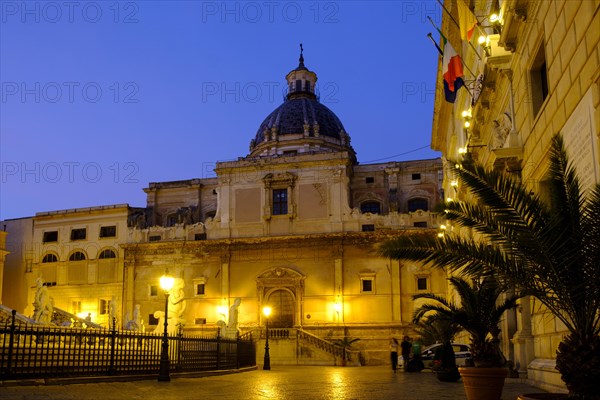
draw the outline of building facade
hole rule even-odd
[[[158,280],[165,272],[183,280],[185,331],[198,332],[214,330],[239,298],[239,327],[244,333],[265,325],[261,310],[266,304],[274,310],[269,321],[271,328],[299,328],[322,338],[336,339],[348,336],[362,339],[357,345],[368,364],[389,362],[388,341],[391,335],[400,336],[410,331],[414,306],[411,295],[422,292],[446,293],[447,287],[444,272],[379,257],[376,251],[379,243],[394,236],[437,227],[437,218],[433,210],[442,198],[442,165],[439,159],[359,165],[349,136],[339,118],[319,101],[315,89],[318,75],[306,68],[301,54],[298,67],[287,74],[288,91],[285,101],[264,119],[250,143],[249,154],[234,161],[216,163],[215,178],[149,183],[146,207],[134,208],[125,204],[41,213],[31,218],[3,222],[10,237],[28,250],[12,254],[8,269],[26,285],[5,292],[4,303],[31,315],[35,279],[42,276],[57,306],[79,316],[90,314],[95,323],[108,324],[109,303],[114,299],[119,306],[117,320],[126,323],[137,305],[148,330],[159,326],[154,312],[163,309],[164,299]],[[26,304],[15,299],[27,298]]]
[[[510,0],[499,1],[447,0],[441,28],[464,62],[464,79],[469,90],[459,89],[455,103],[445,101],[441,63],[438,68],[432,139],[432,148],[442,152],[444,161],[457,160],[467,153],[483,165],[517,176],[538,193],[544,193],[545,178],[551,137],[559,132],[563,135],[568,152],[585,189],[600,181],[600,149],[599,145],[600,109],[600,11],[600,2],[596,0],[548,1]],[[522,375],[526,375],[533,384],[551,390],[565,388],[555,367],[556,347],[566,332],[565,327],[533,299],[522,299],[519,310],[508,314],[503,324],[503,349],[506,356],[515,362]],[[478,18],[479,25],[470,41],[461,39],[459,24],[467,20],[459,10],[463,5]],[[448,197],[464,196],[451,175],[446,174],[443,186]]]

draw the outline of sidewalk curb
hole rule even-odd
[[[23,386],[61,385],[80,384],[115,382],[124,382],[144,380],[153,380],[157,379],[158,374],[143,374],[141,375],[125,375],[103,376],[76,377],[66,378],[43,378],[0,381],[0,387]],[[241,373],[256,370],[257,366],[249,367],[235,369],[211,371],[185,372],[170,372],[171,379],[186,378],[198,378],[223,375]]]

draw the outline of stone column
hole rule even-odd
[[[518,368],[519,375],[527,377],[527,368],[530,362],[534,360],[534,339],[531,328],[531,320],[530,297],[528,296],[522,298],[520,302],[521,304],[518,310],[521,314],[517,316],[517,323],[518,329],[511,340],[514,345],[515,368]]]

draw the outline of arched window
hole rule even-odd
[[[111,259],[116,258],[116,255],[114,251],[110,249],[105,249],[100,253],[98,258],[101,259]]]
[[[51,253],[49,253],[45,255],[42,260],[42,263],[49,263],[58,262],[58,259],[56,255]]]
[[[171,227],[177,224],[178,222],[178,217],[177,213],[171,213],[173,214],[169,214],[166,219],[166,227]]]
[[[361,204],[360,208],[362,213],[380,214],[381,210],[381,207],[379,202],[375,201],[369,201]]]
[[[428,200],[423,198],[416,198],[408,200],[408,211],[410,212],[414,212],[418,210],[427,211],[428,211]]]
[[[70,261],[81,261],[86,260],[86,257],[84,253],[80,251],[76,251],[70,255],[69,260]]]

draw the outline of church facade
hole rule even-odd
[[[340,118],[319,101],[316,91],[317,75],[305,67],[302,54],[297,68],[287,73],[288,92],[285,101],[263,120],[251,141],[249,154],[234,161],[216,163],[216,177],[148,184],[146,207],[134,208],[126,204],[40,213],[31,218],[3,221],[8,238],[3,304],[30,316],[36,278],[43,277],[56,306],[74,314],[91,315],[95,323],[108,324],[108,304],[114,298],[119,305],[118,318],[125,324],[137,304],[148,330],[158,325],[153,312],[163,309],[164,297],[157,280],[166,272],[183,280],[186,306],[183,316],[186,331],[199,332],[213,330],[219,321],[226,321],[229,308],[239,298],[239,328],[247,332],[265,325],[261,310],[267,305],[274,309],[269,320],[269,327],[302,329],[325,339],[349,337],[362,339],[355,346],[363,351],[367,363],[388,362],[388,338],[410,332],[414,306],[412,295],[422,292],[447,293],[445,273],[418,265],[381,258],[376,252],[379,243],[394,236],[439,227],[433,208],[442,200],[442,162],[438,159],[360,165]]]

